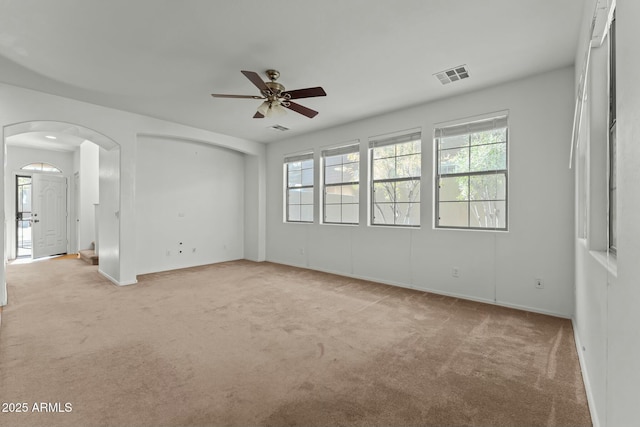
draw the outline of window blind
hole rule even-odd
[[[313,159],[313,153],[311,152],[312,153],[307,153],[303,154],[288,156],[284,158],[284,163],[289,163],[298,161],[302,161],[306,160]]]
[[[494,117],[495,118],[446,127],[436,128],[435,131],[435,135],[437,138],[457,136],[487,131],[504,128],[508,127],[507,116]]]
[[[385,138],[371,138],[369,141],[369,147],[372,148],[379,147],[396,144],[405,143],[407,142],[421,140],[421,131],[417,131],[401,135]]]
[[[328,157],[334,156],[354,153],[359,152],[359,144],[351,144],[353,145],[344,146],[331,149],[323,150],[321,154],[323,158]]]

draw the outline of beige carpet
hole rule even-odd
[[[139,277],[139,285],[119,288],[102,278],[94,267],[74,258],[8,267],[9,303],[4,311],[0,339],[0,402],[27,402],[28,413],[0,413],[0,426],[181,425],[302,425],[382,425],[581,426],[591,425],[570,321],[269,263],[239,261]],[[33,412],[33,405],[42,402],[56,413]],[[72,412],[63,412],[68,402]]]

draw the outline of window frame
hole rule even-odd
[[[298,155],[286,156],[283,163],[284,171],[284,223],[309,224],[313,224],[315,221],[315,217],[314,213],[315,209],[315,164],[313,152]],[[312,190],[312,202],[310,205],[312,209],[311,221],[295,220],[290,219],[290,190],[299,189],[305,189],[310,187]],[[296,162],[303,162],[311,159],[312,182],[310,185],[290,186],[289,183],[289,164]],[[298,203],[293,206],[308,206],[309,204]],[[301,172],[306,169],[301,168]],[[299,218],[303,218],[301,214]]]
[[[33,162],[24,166],[19,170],[27,172],[46,173],[62,173],[62,170],[55,166],[49,163],[45,162]]]
[[[321,161],[322,185],[322,224],[339,225],[360,225],[360,219],[359,208],[360,206],[359,195],[357,203],[343,203],[341,198],[340,204],[334,203],[329,205],[338,205],[342,207],[344,205],[357,205],[357,222],[348,222],[342,221],[342,208],[341,211],[341,221],[326,221],[327,203],[326,197],[327,195],[326,187],[338,187],[350,185],[358,185],[358,195],[360,191],[360,144],[357,142],[330,149],[323,150],[320,157]],[[357,181],[349,181],[351,182],[342,181],[335,183],[327,184],[326,179],[326,159],[332,157],[340,156],[353,153],[358,153],[358,160],[355,162],[358,166],[358,170]],[[342,167],[346,163],[340,163]]]
[[[616,88],[616,38],[615,11],[614,9],[609,27],[609,109],[608,132],[608,172],[607,183],[608,193],[607,202],[608,208],[607,217],[608,227],[607,244],[608,252],[617,256],[617,205],[617,139],[616,131],[617,127]]]
[[[509,137],[508,112],[502,112],[489,115],[474,119],[472,118],[456,124],[442,125],[434,127],[434,187],[434,229],[449,230],[466,230],[500,232],[509,232]],[[448,178],[468,177],[468,192],[469,198],[471,193],[471,178],[479,176],[491,176],[494,175],[504,175],[505,185],[505,194],[504,202],[505,204],[504,227],[483,227],[471,226],[471,205],[473,201],[470,198],[465,201],[467,205],[467,220],[468,226],[460,226],[440,225],[440,197],[441,181],[443,177]],[[497,121],[495,120],[505,120],[505,141],[501,142],[477,145],[476,146],[505,144],[505,169],[494,169],[483,171],[474,171],[454,173],[441,173],[440,166],[440,138],[443,138],[437,134],[448,128],[460,127]],[[459,135],[467,135],[470,139],[473,134],[484,132],[489,130],[502,129],[502,126],[492,128],[465,133]],[[454,148],[468,148],[469,152],[469,163],[471,159],[470,151],[473,146],[470,140],[468,145]],[[494,202],[503,201],[496,198],[495,200],[480,200],[483,201]]]
[[[384,135],[377,137],[370,138],[368,151],[369,157],[369,225],[379,227],[396,227],[421,228],[422,170],[422,156],[423,150],[422,129],[413,129],[390,135]],[[393,224],[387,223],[375,223],[375,183],[404,182],[408,181],[418,181],[420,188],[420,194],[418,200],[412,203],[418,205],[418,224],[399,224],[395,223],[395,217]],[[419,142],[420,152],[399,156],[394,152],[394,156],[389,158],[396,158],[412,155],[418,155],[420,158],[420,172],[419,176],[395,178],[374,179],[374,149],[386,146],[394,146],[415,141]],[[394,210],[397,203],[394,200]]]

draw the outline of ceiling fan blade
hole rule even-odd
[[[249,99],[264,99],[266,98],[260,96],[244,95],[238,95],[218,94],[211,94],[212,97],[223,98],[228,98]]]
[[[285,107],[287,108],[310,118],[316,117],[315,116],[319,113],[316,111],[308,108],[294,102],[289,102],[289,105]]]
[[[265,83],[257,73],[252,71],[244,71],[243,69],[242,74],[244,74],[261,92],[264,91],[269,91],[269,89],[266,85]]]
[[[284,92],[283,95],[289,94],[290,99],[296,99],[313,97],[326,96],[326,93],[322,87],[313,87],[309,88],[287,91]]]
[[[253,117],[254,118],[264,118],[264,115],[259,112],[256,112]]]

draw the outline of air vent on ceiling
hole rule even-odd
[[[469,77],[469,72],[466,64],[446,70],[433,74],[435,75],[443,85]]]
[[[282,131],[282,132],[290,130],[290,129],[284,126],[280,125],[273,125],[275,126],[271,126],[267,129],[269,129],[277,131]]]

